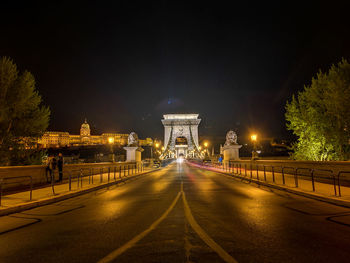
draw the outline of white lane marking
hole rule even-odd
[[[234,263],[239,263],[230,255],[219,245],[201,228],[194,218],[192,214],[183,190],[181,190],[183,203],[184,203],[184,207],[185,215],[188,221],[193,229],[203,241],[221,257],[225,262]]]
[[[179,192],[176,197],[167,210],[163,213],[161,217],[156,220],[150,227],[126,243],[124,245],[113,251],[105,257],[98,261],[98,263],[105,263],[110,262],[117,258],[120,255],[130,248],[134,246],[134,245],[148,234],[158,226],[168,215],[175,206],[181,195],[181,192]]]

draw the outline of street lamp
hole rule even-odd
[[[155,153],[159,152],[157,151],[160,145],[160,143],[156,142],[156,139],[154,143],[151,147],[151,159],[153,163],[153,145],[156,149]]]
[[[115,158],[113,150],[113,145],[115,140],[114,137],[109,137],[108,140],[108,144],[109,142],[112,157],[112,161],[113,163],[115,162]]]
[[[251,136],[251,140],[253,143],[252,159],[253,160],[258,159],[258,155],[256,147],[257,138],[257,134],[252,134]]]
[[[109,137],[108,139],[108,143],[111,144],[115,143],[114,142],[114,137]]]
[[[208,142],[206,142],[208,141],[204,142],[205,152],[206,155],[208,155],[208,151],[207,146],[208,148]]]
[[[254,142],[258,141],[257,140],[257,135],[256,134],[252,134],[251,136],[251,140]]]

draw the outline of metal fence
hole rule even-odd
[[[86,184],[88,185],[99,184],[106,182],[121,180],[126,177],[138,174],[144,172],[144,165],[141,163],[133,163],[135,164],[130,164],[110,166],[95,168],[83,168],[71,170],[63,171],[68,175],[67,179],[63,180],[63,184],[68,182],[68,191],[80,189]],[[2,203],[3,190],[3,186],[7,184],[11,184],[11,181],[16,180],[12,183],[19,183],[18,179],[21,179],[20,183],[24,183],[25,187],[30,189],[29,196],[31,202],[33,195],[33,176],[27,176],[6,177],[0,178],[0,207]],[[55,181],[55,171],[52,171],[49,177],[47,177],[48,186],[50,186],[52,190],[52,194],[55,195],[56,193],[56,188],[58,184]],[[105,178],[107,173],[107,181]]]
[[[12,183],[10,182],[8,182],[8,181],[20,179],[29,179],[29,185],[30,189],[29,196],[30,200],[32,200],[33,182],[32,176],[17,176],[15,177],[6,177],[0,178],[0,207],[2,204],[3,186],[3,185]],[[18,181],[15,182],[18,183]]]
[[[296,188],[300,188],[301,178],[303,183],[310,182],[310,187],[313,192],[317,192],[317,188],[316,183],[322,183],[330,187],[333,195],[339,197],[343,196],[342,195],[341,187],[350,187],[350,166],[348,171],[335,171],[331,169],[322,169],[298,166],[270,165],[260,164],[254,161],[250,162],[231,161],[223,164],[221,163],[201,163],[201,165],[219,169],[225,172],[234,174],[243,178],[250,179],[248,180],[255,179],[260,181],[271,182],[277,184],[287,185]]]

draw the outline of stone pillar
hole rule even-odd
[[[144,150],[143,148],[136,146],[127,146],[123,148],[126,150],[127,154],[126,155],[126,162],[141,162],[141,154]]]
[[[243,146],[241,145],[235,144],[237,145],[227,145],[222,148],[224,157],[223,161],[225,162],[223,163],[227,163],[231,160],[239,160],[239,149]]]

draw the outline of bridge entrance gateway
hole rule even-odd
[[[199,149],[198,136],[198,126],[201,120],[198,118],[199,114],[167,114],[163,116],[162,122],[164,126],[164,150],[160,158],[177,158],[181,156],[185,158],[197,158],[201,156]]]

